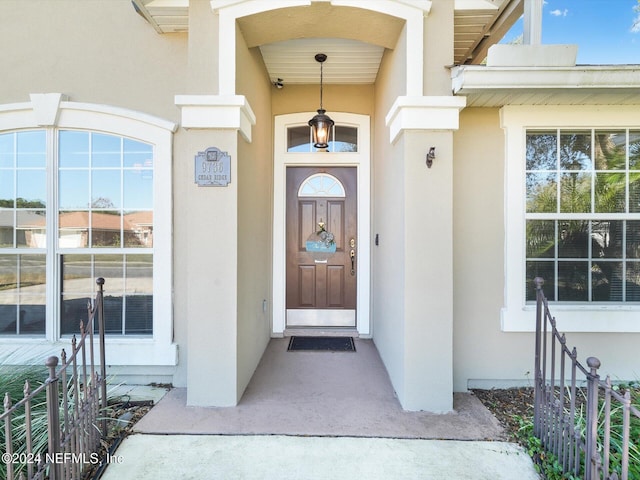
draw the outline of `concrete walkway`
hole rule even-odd
[[[108,480],[179,478],[264,479],[444,479],[538,479],[530,458],[516,445],[504,442],[504,433],[497,421],[472,394],[457,394],[454,398],[454,412],[438,415],[425,412],[407,412],[402,410],[374,344],[369,340],[356,340],[357,352],[286,352],[287,339],[274,339],[270,343],[239,405],[232,408],[187,407],[185,389],[173,389],[135,426],[135,433],[121,444],[102,478]]]
[[[479,442],[339,437],[237,436],[183,435],[146,435],[138,434],[127,438],[118,450],[102,480],[190,479],[199,480],[207,479],[324,480],[393,480],[397,479],[418,480],[468,479],[479,480],[539,480],[528,455],[512,444],[503,442]]]

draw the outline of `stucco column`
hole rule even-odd
[[[456,97],[399,97],[387,116],[392,141],[403,149],[399,154],[402,161],[404,184],[404,254],[402,261],[404,284],[404,327],[402,332],[404,345],[402,365],[404,379],[402,392],[398,392],[403,408],[410,410],[423,410],[435,412],[447,412],[453,410],[453,363],[452,359],[453,303],[453,131],[457,129],[459,112],[465,105],[464,99]],[[431,147],[435,147],[435,158],[430,169],[426,164],[426,156]]]
[[[238,131],[247,139],[251,139],[251,127],[255,122],[255,116],[243,96],[222,97],[217,95],[178,95],[175,100],[182,113],[180,144],[176,146],[181,171],[175,190],[180,209],[176,208],[176,223],[182,225],[175,233],[176,270],[182,271],[182,276],[177,276],[176,281],[183,281],[179,292],[186,292],[186,298],[176,299],[176,308],[182,307],[175,317],[184,317],[188,325],[187,338],[187,405],[202,406],[232,406],[238,403],[237,378],[238,374],[237,335],[238,292],[237,288],[238,250]],[[195,185],[194,156],[209,147],[215,147],[228,153],[231,158],[231,182],[225,187],[206,187]]]

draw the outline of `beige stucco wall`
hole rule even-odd
[[[236,40],[237,93],[246,97],[256,117],[256,124],[252,129],[252,140],[250,144],[238,136],[238,273],[237,354],[238,369],[237,390],[239,400],[252,376],[270,338],[272,230],[273,143],[271,105],[272,87],[258,49],[248,49],[239,31]]]
[[[29,93],[41,93],[56,92],[66,94],[73,101],[118,106],[177,121],[179,113],[172,101],[176,92],[184,91],[187,44],[187,34],[159,35],[143,18],[136,14],[129,0],[111,0],[107,2],[89,2],[78,0],[28,0],[3,0],[0,22],[0,64],[2,68],[0,103],[23,102],[29,100]]]
[[[323,89],[323,105],[329,116],[334,112],[344,112],[373,115],[373,99],[374,85],[358,85],[324,84]],[[285,114],[301,112],[315,112],[319,107],[319,85],[286,84],[282,89],[272,88],[272,111],[274,116]]]
[[[482,379],[491,378],[524,379],[526,372],[532,370],[533,336],[529,334],[500,332],[500,310],[503,305],[504,275],[504,135],[499,123],[499,109],[467,108],[460,113],[460,128],[454,135],[455,148],[454,161],[454,324],[454,391],[465,391],[469,378]]]
[[[372,222],[373,236],[378,235],[380,245],[372,247],[372,296],[373,338],[386,367],[395,390],[402,399],[405,388],[404,354],[405,342],[403,288],[404,290],[403,266],[405,261],[404,250],[404,218],[401,213],[404,208],[404,186],[403,159],[404,143],[402,138],[395,144],[391,144],[385,118],[396,98],[404,94],[405,74],[406,31],[403,31],[395,50],[386,50],[382,59],[375,87],[375,106],[376,112],[373,133],[372,173],[373,177],[372,200],[373,209]]]

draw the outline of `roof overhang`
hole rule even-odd
[[[509,29],[523,13],[524,0],[454,0],[454,53],[453,64],[480,64],[484,59],[490,46],[499,42]],[[181,33],[188,32],[189,22],[189,0],[131,0],[136,12],[144,18],[159,33]],[[384,35],[376,42],[367,41],[386,48],[393,48],[394,44],[389,44],[388,38],[397,39],[397,29],[402,29],[402,25],[396,25],[397,19],[387,15],[388,22],[383,25],[375,24],[382,15],[372,15],[360,12],[358,29],[350,29],[348,36],[340,35],[335,37],[355,40],[359,31],[366,27]],[[318,37],[318,33],[310,32],[307,24],[299,36],[293,31],[287,31],[288,38],[272,39],[269,43],[277,41],[307,37]],[[282,16],[282,11],[261,14],[252,27],[268,21],[271,16]],[[242,20],[245,35],[248,35],[247,25],[252,21],[249,17]],[[322,24],[323,32],[332,25],[325,21]],[[310,4],[322,5],[324,2],[310,0]],[[262,41],[256,44],[249,41],[250,46],[265,45]],[[409,0],[398,0],[399,6]],[[290,23],[290,29],[295,30],[295,23]],[[330,0],[325,6],[333,5]],[[364,7],[366,11],[366,2],[362,1]],[[332,37],[325,32],[324,37]]]
[[[640,105],[640,65],[578,66],[554,67],[499,66],[493,67],[469,65],[451,67],[452,88],[454,95],[463,95],[467,97],[467,107],[498,107],[506,105],[578,105],[582,104],[599,105]]]

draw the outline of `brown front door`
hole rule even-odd
[[[357,167],[288,167],[286,176],[287,194],[286,219],[286,302],[288,327],[356,327],[357,227]]]

